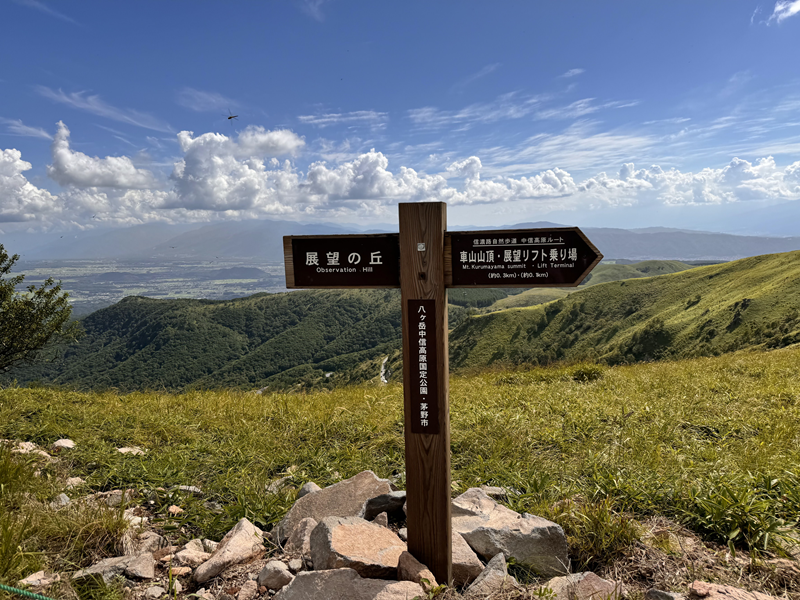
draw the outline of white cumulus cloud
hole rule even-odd
[[[296,187],[294,180],[296,176],[288,164],[282,169],[267,170],[264,158],[296,154],[305,144],[304,140],[289,130],[268,131],[260,127],[250,126],[240,133],[236,139],[217,133],[206,133],[194,138],[193,132],[183,131],[178,134],[179,145],[185,156],[175,164],[171,177],[174,187],[175,195],[166,200],[165,206],[218,211],[258,209],[270,213],[280,213],[290,211],[286,196],[282,191]]]
[[[141,169],[137,169],[129,157],[91,157],[83,153],[72,150],[69,142],[70,131],[63,122],[58,122],[57,131],[51,147],[53,163],[48,166],[48,175],[61,185],[83,187],[140,188],[148,188],[156,186],[156,182],[151,172]]]
[[[15,149],[0,150],[0,222],[15,222],[40,220],[46,215],[58,210],[55,197],[47,191],[36,187],[27,180],[23,173],[32,168],[32,164],[21,159],[21,152]]]

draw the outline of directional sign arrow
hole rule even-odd
[[[447,233],[445,241],[445,286],[452,287],[576,287],[585,277],[604,257],[577,227],[523,230],[495,230]]]

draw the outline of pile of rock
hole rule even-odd
[[[367,471],[323,489],[311,483],[302,487],[293,506],[273,531],[267,534],[244,518],[218,542],[196,539],[182,546],[172,546],[153,530],[139,533],[125,556],[106,559],[71,575],[76,588],[107,585],[115,578],[124,577],[129,598],[153,600],[189,596],[206,600],[250,600],[273,597],[277,600],[303,600],[335,598],[354,600],[406,600],[425,597],[438,583],[430,571],[407,551],[405,529],[405,492],[394,489],[391,483]],[[472,488],[452,501],[453,586],[461,590],[464,598],[473,599],[528,597],[532,593],[555,600],[619,600],[623,586],[589,572],[570,574],[566,539],[559,525],[529,514],[521,515],[499,504],[482,489]],[[538,592],[524,589],[506,570],[509,558],[548,579]],[[34,588],[53,583],[54,578],[40,571],[20,583]],[[93,497],[94,501],[110,504],[127,498],[124,492]],[[653,590],[648,600],[678,600],[679,595]],[[689,591],[696,596],[714,596],[701,586]],[[183,493],[201,494],[198,488],[184,488]],[[762,595],[748,600],[766,600]],[[503,490],[487,490],[500,495]]]

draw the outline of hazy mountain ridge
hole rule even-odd
[[[114,258],[130,260],[173,259],[259,258],[265,261],[283,262],[283,235],[314,235],[358,233],[359,229],[350,224],[342,225],[331,223],[304,224],[277,220],[257,220],[206,224],[188,224],[178,225],[150,224],[118,229],[83,232],[56,237],[49,233],[47,243],[36,245],[35,241],[21,235],[12,236],[6,244],[10,252],[20,252],[27,261],[58,258],[103,259]],[[607,258],[642,260],[730,260],[762,254],[800,250],[800,237],[760,237],[664,228],[626,229],[584,227],[583,231]],[[561,227],[566,226],[548,222],[528,222],[502,227],[502,229],[528,229]],[[450,228],[468,230],[481,228],[465,226]],[[496,226],[483,229],[501,229]],[[15,250],[15,244],[24,250]]]

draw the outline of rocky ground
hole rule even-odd
[[[507,492],[498,488],[472,488],[452,501],[453,583],[447,588],[406,550],[405,493],[369,471],[322,489],[310,482],[297,491],[297,500],[279,524],[266,533],[244,518],[220,540],[196,539],[181,544],[154,523],[148,494],[125,489],[70,498],[81,482],[75,478],[64,480],[64,492],[48,508],[57,512],[80,502],[109,507],[123,506],[130,526],[120,543],[121,555],[104,559],[84,569],[67,573],[38,572],[19,582],[19,587],[57,598],[91,597],[92,593],[121,584],[127,599],[198,598],[205,600],[248,600],[273,597],[277,600],[337,599],[368,600],[406,600],[424,598],[587,600],[629,598],[676,600],[680,597],[739,600],[765,600],[775,595],[800,600],[800,563],[787,557],[754,559],[705,542],[677,524],[660,517],[641,522],[642,535],[626,555],[593,572],[571,573],[568,542],[560,525],[536,516],[516,513],[497,501]],[[158,493],[175,492],[176,503],[168,510],[180,514],[179,499],[188,495],[203,497],[201,488],[181,486]],[[31,443],[15,442],[15,451],[51,460],[49,454]],[[69,452],[71,441],[59,440],[50,452]],[[273,493],[286,483],[279,480],[267,488]],[[120,448],[120,452],[137,453],[138,448]]]

